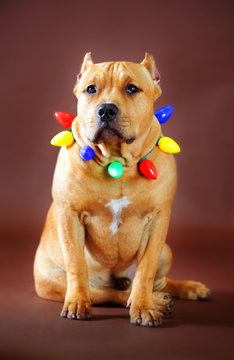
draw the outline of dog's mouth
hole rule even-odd
[[[109,125],[105,125],[98,129],[97,129],[93,136],[94,137],[89,138],[89,142],[90,141],[95,144],[101,143],[102,142],[111,143],[115,143],[121,141],[123,141],[127,143],[127,144],[131,144],[135,139],[135,137],[131,137],[129,138],[123,135],[121,131],[113,127],[107,126]]]

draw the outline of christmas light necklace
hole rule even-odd
[[[66,112],[58,111],[54,115],[58,122],[64,127],[69,130],[67,130],[59,133],[53,137],[50,143],[55,146],[68,146],[72,144],[75,140],[72,131],[71,126],[75,116]],[[141,173],[146,177],[152,179],[157,179],[157,172],[154,163],[146,157],[152,152],[154,148],[138,161],[138,168]],[[168,153],[179,153],[180,149],[179,145],[172,139],[168,137],[159,137],[157,140],[155,145],[158,146],[161,151]],[[161,108],[157,110],[154,114],[158,120],[160,124],[165,123],[171,116],[173,112],[174,108],[172,105],[168,105]],[[123,167],[121,163],[116,161],[108,164],[108,171],[109,175],[115,178],[121,177],[123,173]],[[80,150],[80,157],[85,161],[89,161],[93,159],[95,155],[94,151],[89,145],[84,145]]]

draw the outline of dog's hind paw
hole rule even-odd
[[[168,291],[175,297],[182,298],[180,299],[195,300],[204,300],[208,298],[211,294],[211,293],[210,289],[206,287],[203,283],[194,281],[176,281],[168,279],[167,280],[167,284],[164,290],[164,291]]]
[[[203,284],[199,282],[191,281],[186,281],[185,283],[184,281],[183,291],[186,298],[192,300],[204,300],[208,298],[211,294],[211,292],[209,288],[208,288]]]
[[[173,313],[175,308],[173,299],[171,295],[163,292],[153,292],[153,298],[155,302],[157,307],[162,314],[165,318],[171,317]]]

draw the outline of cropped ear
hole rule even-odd
[[[85,54],[81,68],[80,73],[81,74],[83,74],[86,69],[92,64],[93,64],[92,58],[91,56],[91,52],[89,52]]]
[[[154,83],[157,90],[158,96],[160,96],[162,91],[161,92],[160,81],[160,75],[155,63],[155,61],[152,55],[151,55],[146,52],[144,60],[140,63],[143,65],[144,65],[149,72],[152,78]]]
[[[88,67],[92,64],[93,64],[93,62],[91,56],[91,52],[89,52],[85,54],[82,65],[81,66],[80,72],[77,76],[77,81],[73,90],[73,93],[76,95],[79,79],[80,79],[82,75]]]

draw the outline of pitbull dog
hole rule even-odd
[[[78,100],[78,114],[71,125],[75,141],[72,145],[61,147],[54,175],[52,191],[53,201],[49,210],[39,246],[36,253],[34,268],[35,285],[37,293],[41,298],[65,302],[60,316],[75,319],[91,319],[91,305],[109,302],[117,303],[130,308],[130,323],[145,326],[160,326],[162,316],[170,316],[173,310],[172,296],[184,299],[194,300],[207,298],[210,290],[202,283],[191,281],[173,281],[166,277],[172,263],[172,253],[166,241],[172,205],[176,191],[177,177],[175,161],[173,155],[161,151],[155,144],[162,132],[160,125],[154,115],[153,104],[161,93],[159,74],[152,56],[146,53],[144,60],[139,64],[130,62],[107,62],[94,64],[91,58],[91,53],[86,53],[74,90]],[[154,150],[146,157],[156,165],[158,176],[157,180],[152,180],[142,175],[138,169],[138,161],[153,149]],[[107,166],[114,161],[121,162],[124,170],[121,178],[113,178],[107,173]],[[80,147],[88,145],[95,151],[95,157],[89,161],[84,161],[80,156]],[[136,262],[136,270],[132,284],[128,278],[128,271]]]

